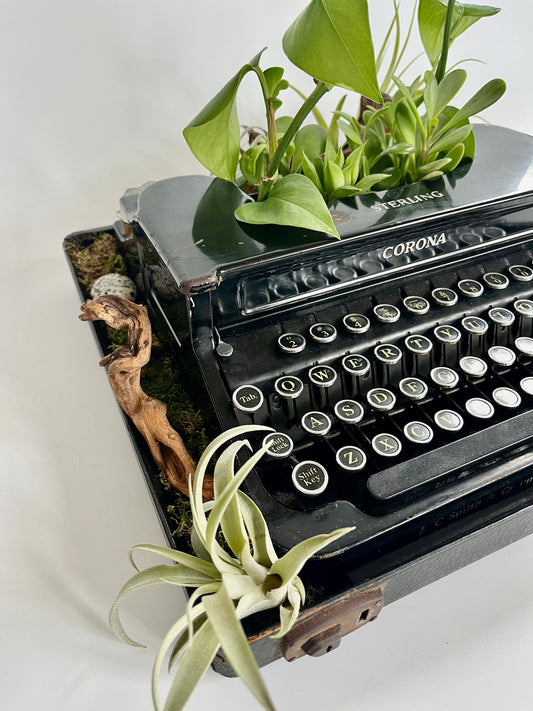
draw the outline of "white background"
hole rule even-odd
[[[306,1],[180,0],[1,0],[0,72],[1,230],[0,526],[1,706],[12,711],[81,711],[122,708],[132,711],[150,711],[149,671],[161,637],[185,603],[180,591],[151,589],[130,600],[124,614],[131,634],[147,642],[148,650],[131,649],[115,640],[106,626],[107,609],[130,572],[126,553],[134,543],[163,541],[142,477],[102,370],[89,326],[77,320],[79,300],[62,253],[62,237],[73,231],[113,223],[122,191],[149,180],[201,171],[181,137],[181,129],[241,65],[267,44],[266,62],[288,64],[281,52],[280,35],[304,6]],[[344,640],[340,649],[324,658],[274,663],[263,672],[278,709],[359,709],[363,711],[477,709],[532,709],[533,625],[533,537],[529,537],[386,608],[378,621]],[[533,98],[530,61],[533,14],[529,0],[501,0],[502,15],[482,21],[458,42],[452,60],[477,56],[488,64],[470,64],[470,93],[495,75],[508,82],[507,96],[484,115],[490,120],[533,135]],[[225,679],[210,671],[193,697],[189,709],[260,708],[239,681]],[[246,83],[240,109],[242,122],[262,123],[262,109],[253,81]],[[387,0],[372,0],[372,15],[379,35],[392,4]],[[310,86],[296,70],[290,70],[290,78],[306,92]]]

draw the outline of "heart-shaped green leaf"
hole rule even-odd
[[[339,237],[330,213],[322,196],[311,180],[302,174],[291,174],[284,177],[275,183],[267,199],[260,202],[248,202],[236,209],[235,216],[241,221],[253,224],[273,224],[298,227],[305,229],[324,232],[335,237]]]
[[[237,91],[244,76],[258,65],[262,52],[254,57],[249,63],[244,65],[239,71],[186,127],[183,132],[184,137],[195,156],[211,173],[218,177],[234,182],[239,158],[240,144],[240,126],[236,108],[236,97]]]
[[[287,56],[293,63],[318,80],[355,91],[379,103],[382,101],[377,78],[373,44],[369,22],[367,0],[312,0],[289,28],[283,38],[283,48]]]

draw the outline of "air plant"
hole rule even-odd
[[[238,487],[268,449],[268,444],[251,455],[238,469],[236,458],[252,448],[246,439],[234,439],[243,435],[271,429],[260,425],[234,427],[218,436],[206,449],[200,459],[190,492],[193,525],[191,540],[194,555],[157,545],[136,545],[130,552],[130,561],[137,572],[123,587],[109,612],[110,626],[120,639],[134,646],[142,646],[127,636],[119,617],[119,607],[124,597],[133,591],[151,585],[166,583],[191,590],[185,613],[169,628],[154,662],[152,677],[152,696],[156,711],[178,711],[183,708],[220,647],[231,665],[266,710],[274,711],[274,705],[264,684],[241,623],[242,618],[272,608],[279,608],[280,628],[275,637],[281,637],[292,628],[305,601],[305,589],[299,574],[306,561],[317,552],[353,529],[345,528],[304,540],[280,557],[276,555],[264,517],[253,501]],[[166,701],[162,704],[158,691],[161,668],[168,653],[170,668],[177,667]],[[209,462],[223,445],[214,468],[214,501],[203,504],[202,485]],[[136,551],[149,551],[173,562],[139,570],[134,560]]]

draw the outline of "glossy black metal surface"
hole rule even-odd
[[[321,233],[305,233],[300,230],[271,226],[256,228],[237,222],[233,216],[234,209],[248,198],[229,182],[207,177],[195,176],[172,178],[147,185],[127,193],[120,205],[126,221],[136,221],[167,265],[179,289],[188,292],[213,287],[228,271],[247,270],[258,265],[262,268],[297,249],[299,257],[319,251],[324,245],[333,256],[341,246]],[[475,127],[476,141],[476,159],[441,179],[340,201],[331,208],[343,242],[400,225],[406,230],[412,224],[420,225],[437,216],[443,217],[489,204],[504,204],[520,198],[533,190],[533,138],[504,128],[480,125]]]

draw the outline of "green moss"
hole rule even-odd
[[[124,259],[120,253],[114,236],[108,233],[100,233],[93,236],[89,236],[79,240],[72,239],[66,245],[66,252],[76,270],[79,283],[84,287],[84,291],[88,295],[93,284],[99,277],[112,272],[126,275],[126,267]]]
[[[163,353],[159,355],[153,355],[149,363],[143,369],[141,375],[141,384],[143,389],[149,396],[162,401],[167,404],[167,416],[171,426],[181,434],[185,441],[187,447],[193,458],[198,459],[210,440],[205,430],[204,418],[200,410],[195,408],[180,382],[180,374],[176,361],[163,349]]]

